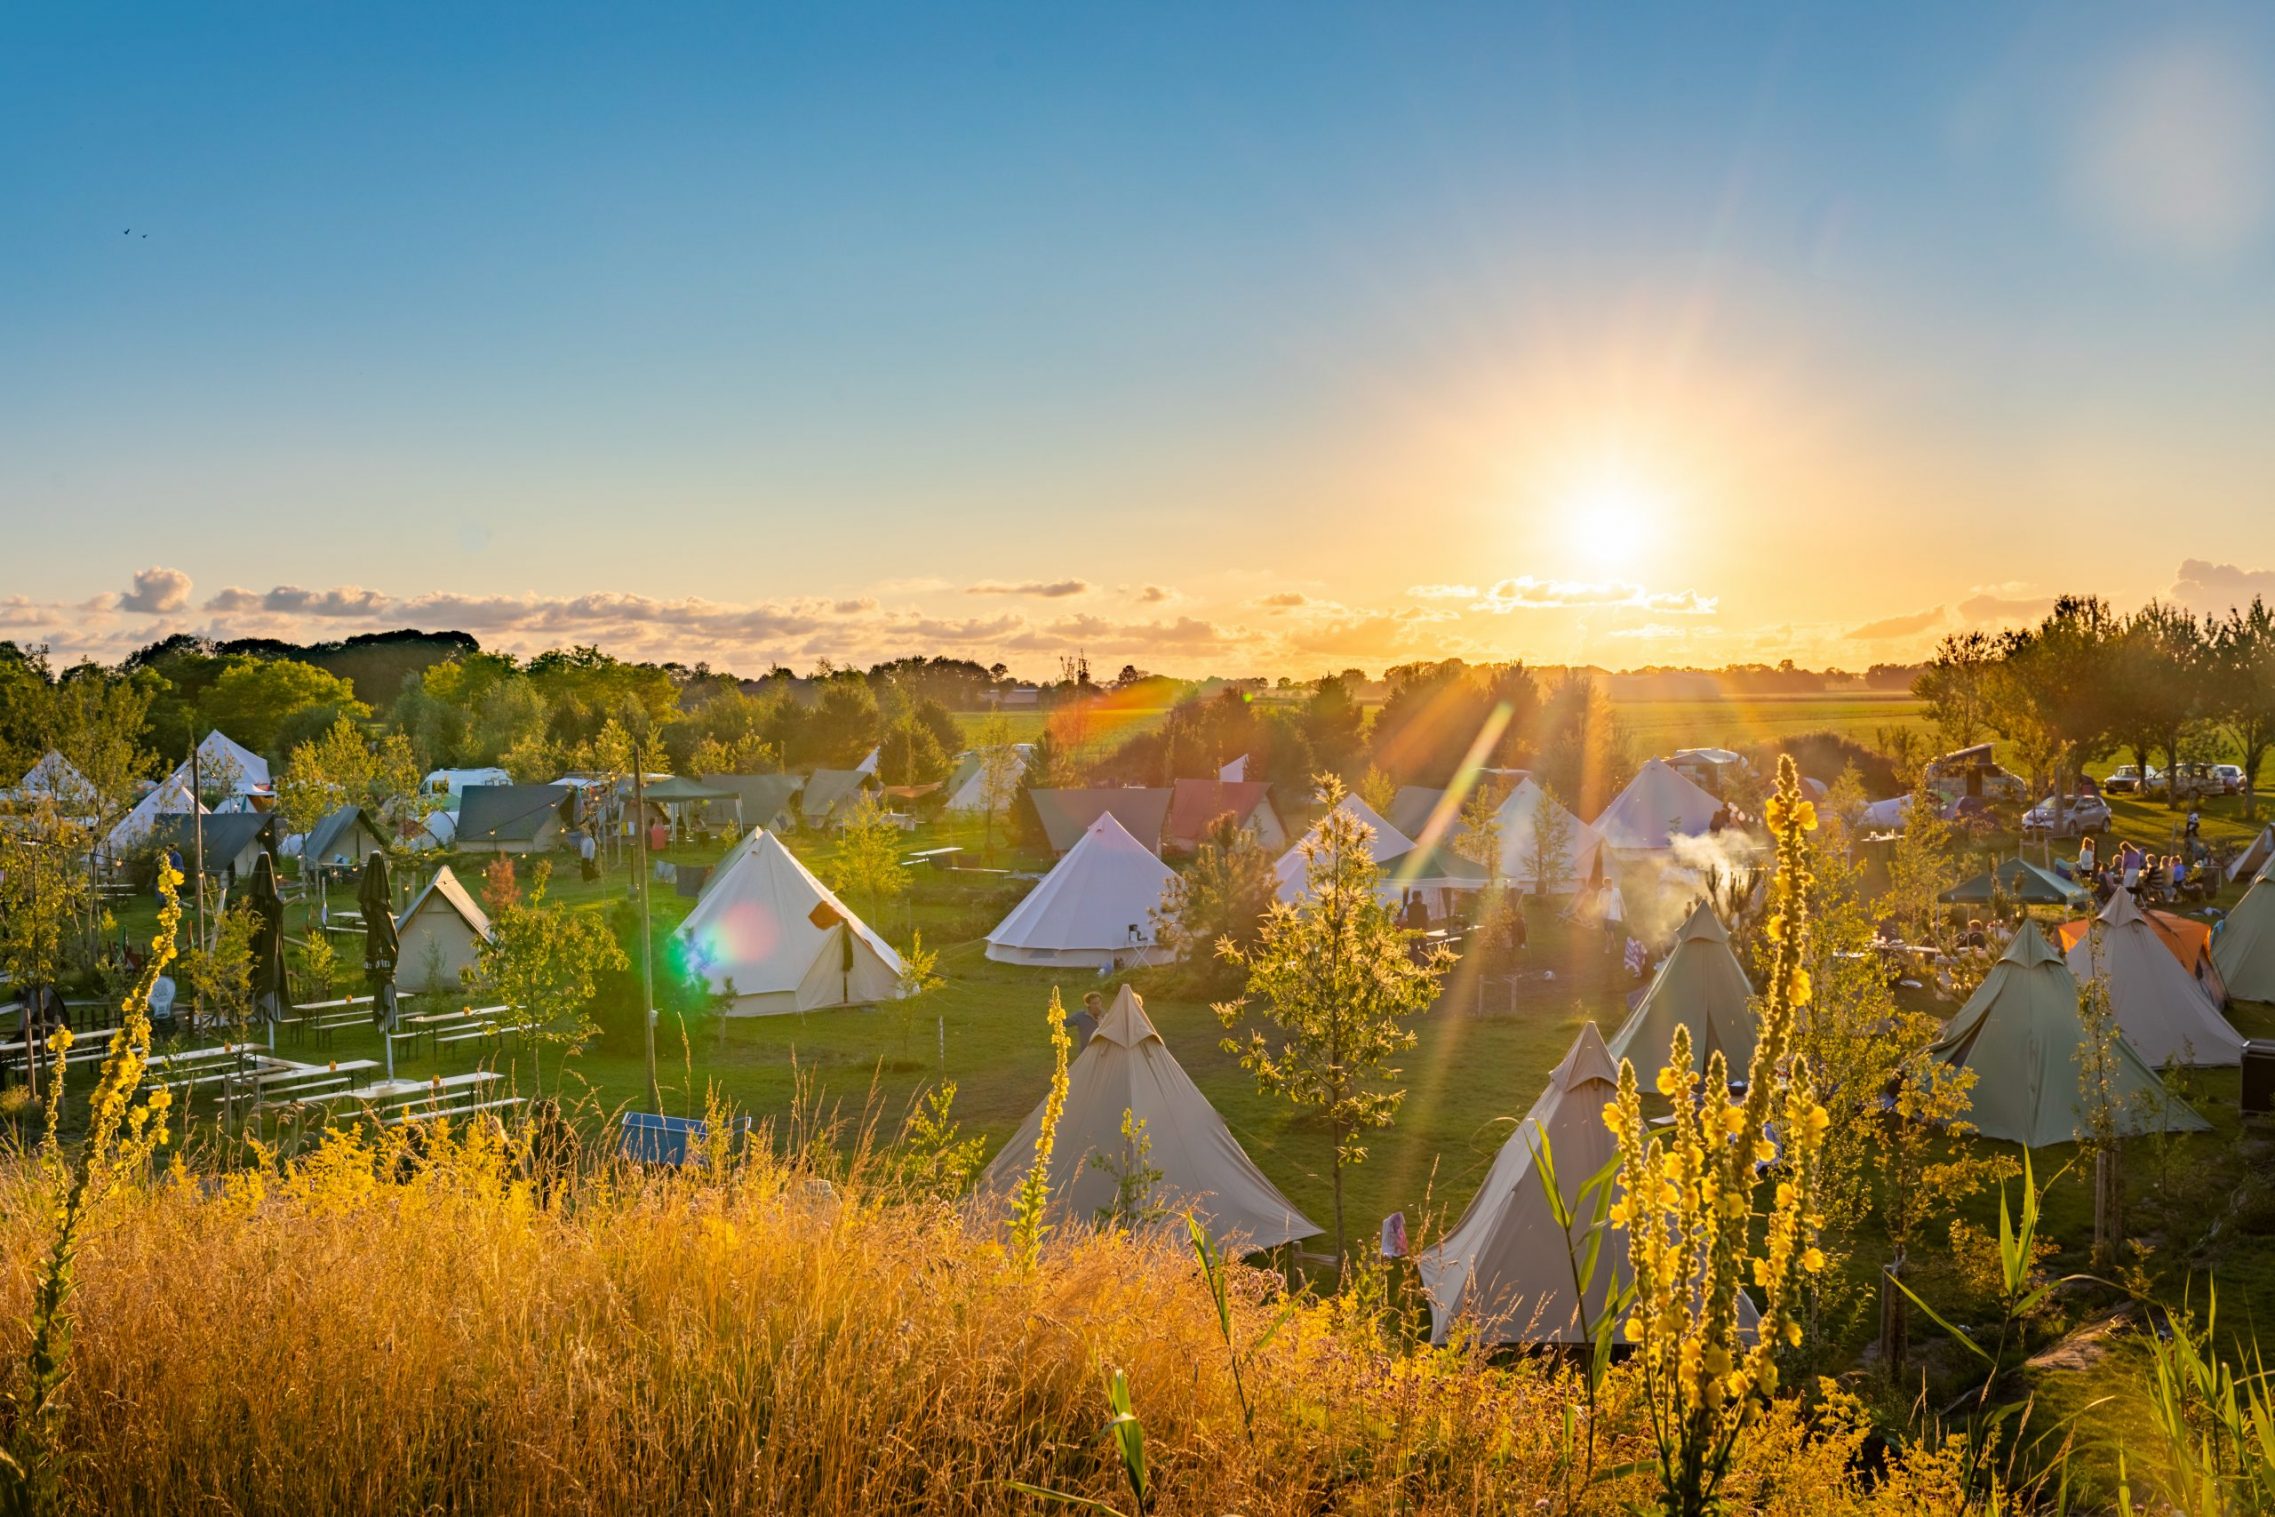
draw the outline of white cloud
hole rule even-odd
[[[2254,597],[2275,600],[2275,569],[2247,570],[2235,565],[2191,558],[2182,561],[2172,592],[2173,599],[2196,611],[2219,613],[2248,604]]]
[[[1660,614],[1709,616],[1717,612],[1719,599],[1693,590],[1653,591],[1632,583],[1544,580],[1523,576],[1501,580],[1485,590],[1472,609],[1502,614],[1518,610],[1627,608]]]
[[[1843,634],[1847,638],[1859,641],[1883,641],[1915,636],[1940,625],[1944,618],[1944,607],[1938,606],[1925,612],[1889,617],[1856,627]]]
[[[192,586],[191,576],[180,570],[167,567],[149,567],[134,574],[132,589],[119,595],[116,601],[118,609],[143,615],[168,615],[187,608]]]
[[[1052,598],[1063,598],[1084,594],[1092,587],[1080,578],[1054,581],[1032,581],[1012,583],[985,581],[968,587],[966,593],[974,595],[984,595]]]

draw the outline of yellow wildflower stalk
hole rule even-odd
[[[1792,1055],[1795,1018],[1812,994],[1806,969],[1808,872],[1804,841],[1816,820],[1790,757],[1782,757],[1766,817],[1777,851],[1766,932],[1774,950],[1744,1097],[1733,1101],[1723,1053],[1710,1053],[1703,1080],[1695,1073],[1688,1029],[1678,1028],[1655,1086],[1673,1105],[1672,1130],[1663,1137],[1647,1136],[1636,1071],[1623,1060],[1617,1098],[1604,1115],[1619,1144],[1621,1202],[1628,1228],[1635,1297],[1624,1335],[1634,1345],[1659,1463],[1662,1510],[1672,1517],[1694,1517],[1714,1509],[1737,1437],[1778,1389],[1776,1350],[1800,1339],[1793,1304],[1801,1275],[1823,1267],[1812,1200],[1816,1160],[1828,1122],[1805,1063]],[[1775,1163],[1778,1180],[1764,1217],[1759,1253],[1752,1237],[1759,1169]],[[1758,1290],[1759,1325],[1750,1342],[1740,1330],[1739,1296],[1746,1284]]]

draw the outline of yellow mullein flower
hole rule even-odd
[[[1801,1262],[1803,1269],[1811,1273],[1816,1273],[1825,1269],[1826,1257],[1819,1247],[1811,1245],[1802,1253]]]

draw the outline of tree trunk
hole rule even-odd
[[[2098,1265],[2106,1265],[2114,1256],[2123,1228],[2122,1209],[2123,1195],[2120,1157],[2115,1142],[2097,1151],[2094,1174],[2093,1260]]]
[[[1340,1142],[1332,1163],[1332,1171],[1336,1277],[1339,1287],[1343,1281],[1346,1255],[1344,1201]]]

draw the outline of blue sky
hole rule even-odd
[[[2060,587],[2214,601],[2268,585],[2275,297],[2268,242],[2275,20],[2247,8],[1919,6],[1867,17],[1828,7],[1095,6],[339,8],[19,7],[0,16],[0,494],[14,552],[0,569],[0,633],[108,655],[169,629],[320,635],[418,621],[525,648],[571,638],[740,666],[940,650],[1044,668],[1068,648],[1169,669],[1307,669],[1451,652],[1613,662],[1906,657],[1952,626],[2022,614]]]

